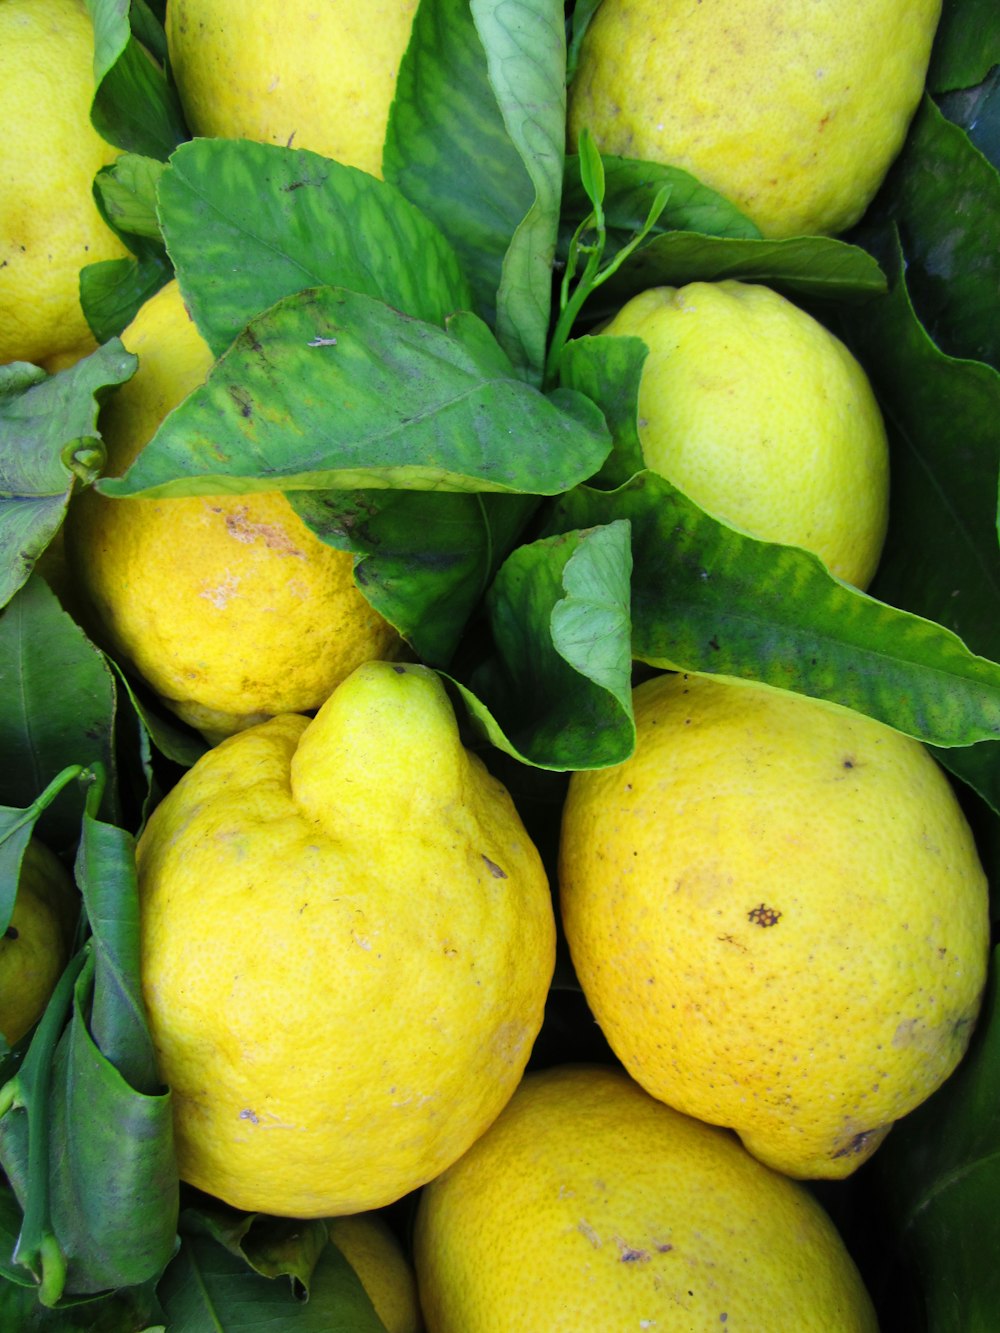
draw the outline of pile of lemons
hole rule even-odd
[[[350,557],[319,542],[280,494],[116,501],[85,490],[71,504],[66,549],[87,629],[213,746],[163,798],[138,841],[144,995],[162,1075],[172,1089],[182,1179],[242,1210],[336,1218],[331,1235],[359,1270],[388,1329],[465,1333],[490,1330],[875,1329],[872,1301],[831,1222],[800,1181],[848,1176],[957,1066],[971,1035],[985,981],[988,938],[986,881],[968,825],[943,773],[921,745],[860,714],[762,687],[664,670],[635,688],[636,754],[618,767],[573,775],[563,814],[556,894],[510,795],[463,744],[448,694],[356,589]],[[923,86],[939,4],[857,0],[848,4],[604,0],[586,33],[568,103],[571,142],[587,128],[602,151],[680,165],[731,198],[771,237],[840,232],[860,217],[899,148]],[[645,462],[715,516],[746,533],[813,551],[838,578],[863,589],[874,575],[886,530],[889,488],[886,432],[866,374],[838,338],[802,308],[762,285],[724,281],[642,292],[603,331],[647,344],[637,422]],[[0,359],[63,367],[95,346],[78,301],[79,268],[123,250],[93,205],[92,176],[116,154],[91,128],[93,37],[83,0],[0,0],[0,106],[10,127],[0,146]],[[170,1],[166,10],[170,60],[192,133],[304,146],[378,174],[384,125],[417,3]],[[146,304],[122,336],[140,368],[101,412],[111,472],[124,470],[167,415],[208,373],[211,356],[172,282]],[[32,844],[0,963],[22,1000],[0,1023],[12,1043],[33,1024],[70,947],[58,909],[60,863]],[[587,1001],[619,1064],[526,1070],[553,976],[558,919]],[[411,1270],[397,1242],[373,1212],[420,1188]]]

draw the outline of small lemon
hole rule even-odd
[[[639,436],[646,465],[672,482],[709,513],[761,539],[799,546],[818,554],[834,575],[863,589],[874,575],[885,537],[889,486],[888,444],[881,413],[865,372],[843,343],[808,314],[770,288],[729,280],[650,289],[631,299],[601,332],[640,337],[650,348],[639,384]]]
[[[415,1224],[415,1260],[428,1333],[685,1333],[726,1328],[784,1333],[874,1333],[876,1317],[859,1275],[828,1217],[805,1188],[757,1163],[729,1134],[677,1113],[653,1099],[617,1070],[583,1066],[566,1066],[528,1075],[494,1125],[464,1156],[423,1191]]]
[[[135,668],[177,714],[214,740],[280,712],[314,710],[356,665],[371,658],[391,656],[402,648],[396,632],[370,607],[353,580],[353,556],[327,546],[304,525],[281,493],[148,500],[140,498],[110,499],[88,490],[72,502],[66,527],[68,559],[97,624],[95,633]],[[102,411],[100,426],[108,446],[110,473],[122,473],[170,410],[203,381],[212,363],[211,353],[189,317],[175,280],[146,303],[121,339],[140,358],[139,370]]]
[[[968,825],[946,778],[923,745],[873,720],[808,698],[753,685],[665,673],[634,691],[638,743],[633,757],[617,767],[572,777],[563,818],[560,863],[562,917],[576,971],[591,1008],[614,1051],[643,1088],[679,1110],[737,1131],[750,1151],[772,1167],[799,1178],[844,1177],[870,1156],[892,1125],[930,1095],[955,1067],[967,1047],[985,983],[989,930],[987,884]]]
[[[554,958],[554,917],[545,871],[505,789],[460,742],[455,716],[438,676],[422,666],[371,662],[358,668],[336,689],[313,721],[287,714],[231,737],[199,759],[154,811],[138,845],[143,990],[162,1075],[171,1088],[181,1178],[241,1209],[304,1217],[362,1212],[392,1202],[449,1166],[490,1124],[516,1087],[541,1024]]]
[[[36,839],[31,839],[24,853],[12,917],[5,933],[0,936],[0,1033],[10,1046],[20,1040],[40,1017],[68,959],[74,926],[76,898],[65,868],[50,850]]]
[[[838,3],[792,0],[765,4],[752,0],[604,0],[586,32],[569,98],[570,143],[588,126],[602,152],[675,165],[735,201],[767,237],[841,233],[860,218],[898,152],[921,95],[941,7],[940,0],[842,0]]]
[[[166,28],[171,65],[189,125],[196,134],[208,137],[243,138],[309,149],[380,177],[383,143],[400,61],[408,44],[417,0],[289,0],[277,7],[268,0],[168,0]]]
[[[387,1333],[419,1333],[423,1326],[420,1313],[415,1274],[396,1236],[378,1213],[364,1213],[332,1219],[330,1226],[330,1238],[355,1271]]]
[[[79,272],[87,263],[127,256],[127,249],[101,218],[93,199],[92,184],[96,172],[114,159],[118,151],[99,137],[89,121],[93,87],[94,34],[84,0],[0,0],[0,117],[5,128],[0,144],[0,364],[18,360],[31,361],[55,371],[97,347],[79,302]]]

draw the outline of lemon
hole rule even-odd
[[[394,655],[402,647],[396,633],[369,605],[353,581],[353,556],[327,546],[306,527],[281,493],[148,500],[139,498],[109,499],[88,490],[71,504],[66,530],[69,559],[97,623],[96,634],[136,669],[173,711],[214,740],[280,712],[314,710],[360,661]],[[110,473],[121,474],[171,409],[203,381],[212,363],[211,353],[189,317],[175,280],[146,303],[121,339],[140,358],[139,370],[102,412],[100,426],[108,446]]]
[[[528,1075],[500,1117],[471,1150],[423,1191],[417,1214],[414,1255],[428,1333],[639,1333],[678,1333],[729,1328],[785,1333],[874,1333],[877,1321],[861,1279],[827,1215],[803,1187],[756,1162],[731,1135],[679,1114],[649,1097],[617,1069],[567,1065]]]
[[[118,151],[99,137],[89,121],[93,82],[94,35],[84,0],[0,0],[0,119],[5,127],[0,146],[0,364],[17,360],[32,361],[54,371],[97,347],[79,302],[79,272],[86,264],[125,256],[129,252],[100,217],[91,192],[95,173],[114,159]]]
[[[366,1291],[378,1316],[388,1333],[420,1333],[422,1326],[414,1271],[396,1237],[382,1217],[376,1213],[364,1213],[332,1219],[330,1226],[330,1238],[354,1269]]]
[[[0,1034],[12,1046],[25,1035],[40,1017],[68,959],[75,921],[76,897],[64,866],[47,847],[35,838],[25,848],[12,916],[5,933],[0,936]]]
[[[880,410],[863,368],[840,341],[807,313],[768,287],[727,280],[646,290],[628,302],[601,332],[642,338],[649,350],[640,381],[638,431],[646,465],[672,482],[709,513],[760,539],[799,546],[818,554],[834,575],[863,589],[874,575],[885,537],[888,512],[889,467],[887,438]]]
[[[541,1022],[554,962],[554,918],[545,871],[506,791],[461,744],[451,705],[436,674],[420,666],[370,662],[356,669],[312,720],[286,714],[227,739],[200,759],[155,810],[138,845],[143,989],[162,1075],[172,1089],[181,1178],[241,1209],[302,1217],[353,1213],[384,1206],[441,1172],[492,1122],[517,1085]]]
[[[989,929],[986,881],[968,825],[946,778],[923,746],[873,720],[814,700],[758,686],[670,674],[643,683],[634,693],[638,741],[634,757],[614,768],[572,777],[563,817],[560,865],[562,917],[580,984],[610,1044],[639,1085],[678,1110],[737,1131],[751,1152],[772,1167],[799,1178],[844,1177],[871,1155],[892,1124],[931,1094],[955,1067],[968,1044],[985,979]]]
[[[860,218],[898,152],[921,95],[941,6],[940,0],[854,0],[836,4],[799,0],[763,5],[757,0],[693,3],[688,0],[604,0],[586,32],[568,102],[571,143],[588,126],[602,152],[670,164],[686,170],[733,201],[770,237],[841,233]]]
[[[189,125],[197,136],[243,138],[309,149],[380,177],[383,143],[400,61],[408,44],[417,0],[288,0],[279,7],[265,0],[168,0],[166,28],[171,65]]]

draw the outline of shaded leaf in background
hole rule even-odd
[[[587,29],[602,0],[576,0],[568,24],[569,29],[566,79],[568,85],[572,83],[578,61],[580,48]]]
[[[295,1299],[288,1283],[262,1277],[218,1242],[205,1235],[182,1234],[179,1253],[167,1269],[157,1289],[170,1333],[203,1333],[209,1328],[218,1333],[259,1333],[269,1325],[276,1330],[299,1330],[303,1333],[386,1333],[353,1269],[332,1244],[325,1247],[313,1271],[308,1302]]]
[[[132,248],[140,252],[131,257],[102,261],[85,266],[80,272],[80,300],[88,324],[97,341],[104,342],[116,337],[131,323],[138,311],[174,274],[161,248],[147,243],[135,243]]]
[[[338,288],[317,288],[289,296],[248,326],[199,387],[169,415],[122,479],[104,478],[97,487],[109,495],[243,493],[254,490],[392,487],[547,494],[559,492],[591,475],[601,465],[610,445],[602,415],[587,398],[562,389],[546,397],[519,379],[485,324],[469,311],[450,318],[446,329],[411,318],[370,297]]]
[[[86,0],[95,32],[95,72],[96,90],[91,110],[91,119],[98,133],[109,142],[128,151],[164,159],[187,134],[179,101],[175,91],[166,79],[163,70],[132,35],[129,20],[129,5],[119,0]],[[147,8],[144,19],[148,25],[151,16]]]
[[[633,533],[632,626],[634,657],[647,663],[752,680],[845,705],[919,739],[943,746],[964,746],[981,739],[1000,737],[1000,665],[971,654],[954,634],[936,624],[882,604],[834,579],[816,556],[796,548],[758,541],[708,516],[666,480],[646,471],[615,492],[600,492],[582,486],[553,503],[552,530],[572,530],[628,517]]]
[[[162,1312],[151,1288],[129,1289],[49,1310],[39,1304],[35,1291],[0,1279],[0,1327],[13,1333],[166,1333],[161,1321]]]
[[[204,1206],[185,1209],[180,1218],[180,1230],[185,1234],[210,1236],[260,1275],[272,1279],[288,1277],[289,1291],[297,1297],[308,1299],[312,1274],[318,1261],[329,1242],[328,1224],[323,1219],[298,1219],[240,1212],[206,1197]]]
[[[927,88],[934,93],[970,87],[980,83],[994,65],[1000,64],[1000,12],[994,0],[945,0],[933,50],[927,80]]]
[[[0,614],[0,753],[5,757],[0,769],[0,801],[7,805],[28,806],[59,772],[70,765],[102,764],[110,776],[103,805],[107,817],[115,819],[119,801],[115,790],[113,737],[117,702],[114,678],[106,661],[62,607],[46,583],[36,574]],[[37,831],[56,850],[75,843],[80,827],[79,797],[69,789],[42,814]]]
[[[947,118],[965,130],[975,147],[987,158],[994,168],[1000,169],[1000,65],[998,65],[982,84],[970,89],[960,90],[942,96],[939,100],[940,109]]]
[[[941,352],[918,321],[908,294],[898,245],[893,246],[890,293],[847,321],[844,332],[871,377],[889,428],[891,449],[890,520],[885,549],[871,589],[873,596],[935,621],[954,631],[978,654],[1000,661],[1000,554],[997,543],[997,489],[1000,476],[1000,373],[982,363],[952,359]],[[989,744],[938,756],[1000,811],[1000,767],[996,745]]]
[[[449,243],[434,225],[392,185],[310,151],[244,141],[201,139],[179,147],[159,185],[159,208],[164,237],[193,317],[215,355],[220,355],[253,317],[282,298],[307,288],[330,285],[351,289],[379,299],[413,317],[440,324],[454,311],[471,306],[471,292]]]
[[[415,17],[409,47],[400,65],[383,154],[383,174],[449,237],[472,284],[475,311],[492,326],[496,327],[498,292],[502,282],[504,258],[516,230],[535,204],[535,186],[516,144],[512,141],[489,79],[487,55],[469,0],[422,0]],[[530,0],[526,8],[533,18],[551,9],[550,0]],[[538,60],[548,68],[543,51]]]
[[[927,1329],[935,1333],[993,1333],[1000,1304],[1000,1267],[995,1263],[1000,1235],[996,1205],[1000,1194],[1000,1005],[996,978],[1000,952],[995,950],[987,994],[973,1043],[959,1068],[931,1098],[894,1127],[873,1163],[882,1203],[894,1221],[895,1240],[906,1260],[907,1282],[916,1284],[922,1296]]]
[[[37,560],[61,526],[76,476],[93,477],[103,464],[104,452],[96,427],[99,405],[108,390],[130,378],[138,362],[116,340],[55,376],[32,374],[17,364],[3,368],[0,378],[0,608],[26,582]]]
[[[497,654],[472,673],[468,686],[455,679],[474,725],[498,748],[528,763],[553,770],[570,771],[621,763],[634,749],[635,731],[631,707],[631,650],[629,608],[630,549],[628,523],[612,520],[607,526],[565,533],[517,548],[505,562],[489,592],[486,603]]]
[[[876,208],[897,222],[906,262],[907,283],[915,308],[930,335],[949,355],[986,360],[1000,368],[1000,174],[973,145],[963,130],[946,119],[929,98],[925,97],[902,152],[878,197]]]
[[[354,577],[369,603],[404,636],[424,663],[441,667],[448,663],[471,615],[539,502],[535,496],[427,491],[384,490],[378,491],[291,491],[287,497],[295,511],[324,542],[359,556]]]

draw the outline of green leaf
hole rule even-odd
[[[35,1290],[0,1280],[0,1327],[21,1333],[139,1333],[165,1333],[153,1292],[144,1288],[132,1288],[115,1292],[96,1298],[85,1299],[50,1310],[40,1305]]]
[[[577,0],[572,7],[572,13],[569,21],[571,29],[567,62],[566,80],[568,85],[572,83],[579,57],[579,51],[587,28],[602,0]]]
[[[571,530],[627,517],[631,522],[633,559],[632,602],[633,656],[650,664],[758,681],[853,708],[921,740],[944,747],[1000,737],[1000,665],[973,655],[953,633],[931,622],[884,605],[831,577],[816,556],[795,548],[759,542],[708,516],[666,480],[646,471],[613,493],[581,487],[554,502],[552,529]]]
[[[959,1068],[934,1095],[894,1127],[874,1162],[880,1196],[893,1221],[894,1238],[904,1258],[906,1282],[917,1286],[922,1297],[927,1328],[937,1333],[990,1333],[996,1327],[996,1312],[1000,1303],[1000,1271],[995,1261],[1000,1242],[1000,1220],[996,1205],[1000,1192],[1000,993],[996,982],[1000,951],[995,951],[984,1005],[970,1049]]]
[[[560,384],[584,394],[602,406],[613,441],[613,449],[591,483],[607,487],[619,486],[646,466],[637,429],[635,408],[643,368],[648,352],[646,344],[638,337],[614,335],[606,337],[580,337],[567,344],[560,361]]]
[[[330,284],[351,289],[382,300],[413,317],[441,324],[449,314],[471,305],[472,295],[453,250],[438,228],[396,188],[363,172],[308,151],[242,141],[202,138],[177,149],[159,186],[160,217],[167,245],[193,318],[215,354],[220,355],[253,317],[282,298],[307,288]]]
[[[295,1298],[287,1284],[263,1277],[209,1236],[183,1234],[178,1255],[168,1267],[157,1290],[165,1312],[170,1333],[203,1333],[207,1328],[219,1333],[257,1333],[269,1326],[277,1330],[299,1330],[303,1333],[386,1333],[354,1271],[333,1245],[326,1245],[312,1273],[308,1303]]]
[[[384,490],[378,491],[290,492],[288,498],[296,512],[324,542],[359,555],[354,577],[369,603],[401,633],[424,663],[444,667],[454,652],[469,618],[539,502],[534,496],[423,491]]]
[[[965,131],[976,148],[984,155],[994,168],[1000,169],[1000,63],[982,83],[974,88],[959,90],[946,94],[939,99],[940,109],[947,118]]]
[[[635,731],[631,707],[631,660],[629,606],[630,547],[628,523],[613,520],[606,526],[561,534],[520,547],[506,560],[486,599],[497,655],[474,671],[468,687],[455,680],[474,724],[491,743],[520,761],[563,772],[621,763],[634,749]]]
[[[109,495],[245,493],[252,490],[392,487],[549,494],[565,490],[599,468],[610,446],[602,416],[588,399],[561,389],[547,398],[520,380],[485,325],[471,313],[456,314],[444,329],[411,318],[370,297],[340,289],[321,288],[289,296],[252,323],[186,401],[171,413],[122,479],[103,479],[98,488]]]
[[[927,82],[928,89],[936,93],[959,88],[968,88],[981,82],[994,65],[1000,64],[1000,14],[994,0],[945,0],[933,50]]]
[[[96,427],[99,405],[107,390],[131,377],[138,362],[117,341],[99,349],[59,375],[47,376],[16,365],[4,367],[0,382],[0,607],[4,606],[29,577],[36,561],[60,528],[76,476],[93,477],[103,464],[103,448]]]
[[[180,103],[162,68],[131,34],[128,0],[85,0],[94,26],[95,40],[94,63],[96,90],[91,110],[91,119],[97,132],[110,143],[128,151],[164,159],[186,135]]]
[[[139,310],[173,275],[172,267],[162,252],[154,248],[137,246],[142,252],[132,257],[101,261],[85,266],[80,273],[80,298],[82,308],[95,339],[102,343],[117,337],[132,322]]]
[[[167,167],[164,162],[137,154],[124,153],[114,163],[98,172],[94,182],[94,187],[104,218],[119,232],[158,241],[162,238],[157,212],[157,187]]]
[[[996,316],[1000,283],[1000,174],[972,144],[964,131],[946,119],[927,96],[911,128],[903,154],[898,159],[881,194],[878,205],[898,224],[907,266],[907,282],[914,304],[930,335],[950,355],[989,361],[1000,368],[1000,319]]]
[[[180,1218],[180,1230],[187,1234],[209,1235],[264,1278],[289,1277],[291,1291],[298,1297],[308,1299],[312,1275],[317,1263],[330,1241],[328,1224],[322,1219],[295,1219],[243,1213],[213,1201],[185,1210]]]
[[[67,766],[101,764],[109,774],[115,774],[113,737],[116,707],[115,681],[105,659],[61,606],[43,579],[35,576],[12,600],[0,617],[0,751],[6,760],[0,767],[0,803],[27,807],[52,778]],[[69,790],[46,810],[39,822],[39,832],[55,849],[74,844],[79,832],[80,809],[78,796]],[[114,782],[105,791],[104,810],[113,819],[118,806]]]

